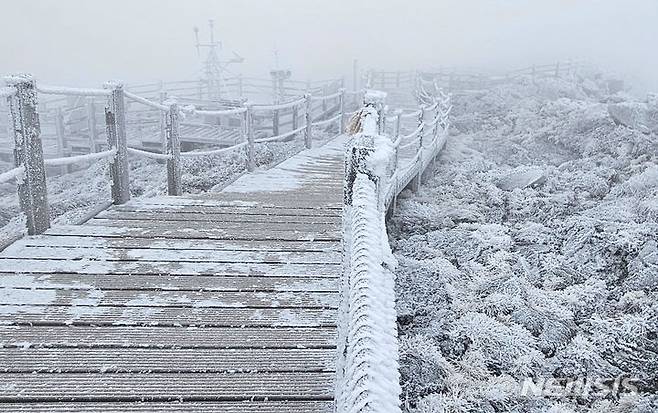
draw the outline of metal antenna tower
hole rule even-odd
[[[199,39],[199,28],[194,26],[197,53],[199,58],[201,58],[201,48],[207,49],[206,59],[203,66],[204,80],[206,84],[208,96],[210,100],[220,99],[227,72],[227,67],[231,64],[240,63],[244,62],[244,58],[232,51],[233,57],[224,59],[220,58],[223,47],[222,42],[215,40],[214,25],[214,19],[209,19],[209,27],[210,39],[208,43],[201,43]]]

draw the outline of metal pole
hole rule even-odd
[[[112,198],[114,204],[123,204],[129,201],[130,197],[129,182],[129,169],[127,151],[125,107],[123,85],[121,82],[108,82],[103,86],[111,91],[105,110],[105,117],[108,145],[110,149],[115,148],[117,152],[114,161],[110,163],[110,167]]]
[[[20,207],[26,217],[27,233],[31,235],[43,233],[50,227],[45,168],[43,160],[43,150],[40,135],[40,125],[38,111],[38,101],[35,83],[31,75],[22,74],[5,78],[7,86],[16,88],[16,94],[9,99],[12,126],[15,143],[14,154],[15,166],[24,168],[24,177],[17,185]]]

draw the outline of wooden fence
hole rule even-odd
[[[167,169],[167,191],[169,195],[182,195],[181,158],[209,156],[246,148],[246,170],[255,170],[255,148],[257,144],[286,141],[302,135],[307,149],[313,146],[313,128],[325,128],[333,126],[337,134],[343,134],[346,117],[354,113],[347,110],[348,95],[361,95],[363,91],[351,92],[341,89],[333,93],[319,96],[308,94],[278,104],[257,104],[245,102],[238,106],[218,109],[207,109],[172,97],[160,101],[146,98],[125,89],[122,83],[109,82],[101,89],[85,89],[37,85],[29,74],[6,77],[6,87],[0,90],[0,97],[7,100],[10,113],[10,132],[14,139],[13,151],[15,168],[0,175],[0,183],[16,180],[20,205],[27,218],[28,234],[40,234],[50,227],[46,185],[46,167],[69,167],[109,158],[112,200],[113,204],[122,204],[130,200],[128,154],[164,161]],[[70,155],[44,160],[38,95],[52,95],[87,99],[87,103],[93,100],[104,103],[103,114],[104,132],[106,139],[102,150],[79,155]],[[238,138],[223,147],[199,151],[181,151],[182,133],[185,120],[195,117],[237,124]],[[162,139],[162,151],[148,151],[129,145],[127,108],[129,104],[138,104],[154,113]],[[88,116],[89,130],[98,131],[98,116],[94,113]],[[271,134],[258,134],[264,130],[263,124],[266,119],[272,120]],[[97,148],[96,133],[89,133],[90,147]]]

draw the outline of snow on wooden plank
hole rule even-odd
[[[111,290],[124,290],[147,291],[153,290],[170,291],[251,291],[255,292],[268,291],[301,291],[332,292],[338,290],[338,278],[303,276],[299,277],[249,276],[224,276],[212,274],[206,275],[188,275],[130,274],[126,275],[106,274],[70,274],[65,273],[21,274],[0,273],[0,287],[10,288],[92,290],[96,289]]]
[[[334,252],[290,252],[246,251],[220,251],[201,249],[131,249],[115,248],[111,246],[105,247],[29,247],[16,243],[5,249],[0,255],[0,258],[22,258],[79,260],[83,259],[115,261],[150,261],[185,262],[248,263],[283,263],[306,264],[340,264],[342,260],[341,254]]]
[[[98,217],[89,220],[86,225],[128,228],[134,228],[149,227],[153,229],[165,228],[174,231],[201,230],[210,228],[215,231],[235,231],[259,233],[265,233],[290,232],[296,233],[340,236],[340,226],[335,223],[299,223],[277,222],[214,222],[210,223],[201,221],[168,221],[148,218],[122,219],[106,219]]]
[[[293,200],[288,192],[284,195],[262,194],[249,196],[242,194],[236,194],[233,196],[228,196],[221,193],[215,194],[207,194],[203,196],[186,195],[184,198],[178,197],[156,197],[139,200],[139,205],[157,205],[178,206],[182,207],[187,206],[232,207],[289,208],[317,210],[342,210],[343,206],[341,201],[337,200],[330,202],[317,196],[313,198],[299,197],[296,195]]]
[[[60,401],[104,401],[111,400],[134,401],[152,400],[156,401],[177,400],[252,400],[256,398],[263,399],[333,399],[334,373],[296,373],[208,373],[186,374],[111,373],[99,374],[2,374],[3,390],[0,394],[0,402],[11,402],[26,401],[37,402]]]
[[[337,308],[338,300],[338,293],[300,292],[258,292],[248,291],[244,292],[154,291],[106,291],[98,289],[84,290],[50,289],[31,289],[9,288],[0,288],[0,302],[9,305],[44,305],[96,306],[157,307],[200,308]]]
[[[63,236],[40,235],[23,238],[11,245],[29,246],[74,247],[88,248],[97,247],[109,248],[179,250],[189,249],[221,251],[247,251],[280,252],[342,252],[341,242],[336,241],[279,241],[273,240],[269,241],[213,240],[187,240],[165,239],[121,238],[90,236],[81,236],[69,235]]]
[[[127,227],[102,226],[96,225],[66,226],[62,225],[51,228],[45,233],[48,235],[80,235],[125,238],[129,237],[136,238],[150,238],[218,240],[239,240],[250,241],[255,240],[298,241],[340,241],[342,236],[334,231],[326,233],[302,233],[294,231],[280,231],[266,232],[250,230],[206,228],[174,228],[146,226],[140,227],[135,226]]]
[[[342,217],[342,210],[323,208],[294,208],[272,207],[238,207],[202,205],[190,205],[186,206],[163,204],[155,204],[141,203],[136,200],[126,204],[111,207],[108,211],[127,212],[164,212],[182,214],[215,214],[225,216],[227,220],[232,216],[237,216],[230,219],[236,219],[252,215],[276,216],[313,217]]]
[[[0,323],[10,325],[59,325],[136,326],[140,325],[151,326],[208,326],[217,327],[262,326],[287,327],[332,326],[336,325],[336,309],[302,308],[193,308],[104,306],[106,307],[88,306],[68,306],[52,305],[48,306],[22,305],[10,305],[0,304]]]
[[[171,212],[150,211],[146,212],[108,210],[97,215],[95,218],[125,220],[144,220],[167,221],[183,221],[187,222],[196,221],[221,225],[225,223],[275,223],[298,224],[304,223],[340,225],[342,221],[341,215],[329,216],[287,215],[272,214],[262,215],[251,214],[247,215],[212,213],[184,212],[179,211]]]
[[[335,327],[209,327],[205,328],[195,327],[174,327],[158,326],[154,327],[134,326],[129,327],[115,326],[104,327],[94,326],[20,326],[0,325],[0,347],[25,348],[37,347],[70,348],[76,347],[95,348],[130,348],[134,347],[163,349],[176,348],[212,349],[223,348],[252,348],[256,349],[271,348],[335,348],[336,344],[337,332]]]
[[[16,259],[0,257],[0,272],[12,272],[22,268],[22,273],[68,273],[91,274],[160,274],[179,275],[183,274],[196,275],[210,274],[223,275],[297,276],[315,276],[338,277],[342,269],[341,265],[335,264],[255,263],[186,262],[156,261],[102,261],[86,259],[76,260],[64,260]]]
[[[29,373],[34,372],[75,373],[150,372],[158,373],[223,372],[287,372],[335,371],[335,349],[175,349],[133,348],[126,349],[122,348],[108,349],[92,348],[4,348],[0,350],[0,378],[3,373]]]
[[[0,404],[0,412],[51,413],[94,413],[98,412],[127,413],[161,412],[166,413],[204,413],[211,412],[234,413],[334,413],[334,405],[332,401],[269,401],[264,401],[190,402],[173,401],[169,402],[119,402],[111,403],[105,402],[88,403],[80,402],[76,403],[70,402],[48,403],[6,403]]]

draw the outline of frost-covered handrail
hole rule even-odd
[[[146,151],[145,151],[130,147],[127,147],[127,151],[132,154],[147,158],[159,160],[168,160],[172,159],[172,156],[168,154],[163,154]]]
[[[416,130],[407,135],[402,135],[402,140],[407,140],[412,139],[416,137],[421,133],[423,129],[423,125],[422,124],[418,126]]]
[[[16,91],[16,89],[12,87],[0,87],[0,98],[7,98],[15,95]]]
[[[268,105],[254,104],[252,107],[257,110],[281,110],[298,106],[302,104],[306,101],[306,97],[302,97],[293,101],[285,103],[280,104]]]
[[[384,144],[388,138],[380,135],[383,106],[383,97],[374,95],[365,97],[366,105],[361,111],[360,130],[347,145],[344,222],[346,257],[343,275],[340,307],[342,312],[339,324],[339,352],[336,400],[338,413],[375,412],[397,413],[401,411],[399,397],[401,393],[399,377],[398,349],[393,268],[395,261],[388,246],[385,234],[383,191],[388,177],[387,158],[391,154]]]
[[[301,132],[305,130],[308,126],[304,125],[296,129],[285,133],[270,137],[257,139],[254,140],[255,143],[262,143],[275,141],[284,139],[293,135]]]
[[[213,150],[203,151],[195,151],[181,152],[180,155],[182,157],[198,157],[215,155],[227,152],[244,147],[249,143],[247,142],[243,142],[238,144],[223,148]]]
[[[0,184],[8,182],[12,180],[16,179],[17,181],[22,179],[25,169],[23,166],[20,166],[0,174]]]
[[[128,91],[124,91],[125,97],[131,100],[142,104],[149,107],[162,111],[168,111],[169,107],[165,105],[150,100],[137,95]]]
[[[43,85],[39,85],[37,88],[37,91],[43,94],[55,95],[74,96],[108,96],[111,94],[111,90],[105,89],[83,88],[64,87]]]
[[[63,166],[77,164],[81,163],[90,162],[97,160],[114,157],[117,152],[116,148],[94,153],[67,157],[44,159],[44,164],[47,166]]]
[[[192,112],[187,112],[189,106],[183,108],[183,112],[192,114],[196,115],[209,116],[223,116],[228,115],[245,113],[248,109],[245,107],[239,107],[230,109],[214,110],[200,110],[195,108]]]
[[[413,147],[418,147],[418,141],[414,139],[414,140],[411,141],[405,144],[403,144],[393,145],[395,146],[400,150],[402,150]],[[402,139],[399,139],[400,143]]]
[[[323,101],[337,98],[343,93],[340,91],[332,94],[320,96],[312,96],[311,99],[313,101]]]
[[[343,114],[339,114],[331,118],[325,120],[313,122],[312,125],[315,126],[323,126],[337,121],[341,119],[342,115]]]
[[[423,122],[424,125],[429,127],[433,127],[435,125],[441,120],[444,118],[443,115],[439,114],[433,120],[429,122]]]
[[[421,113],[421,109],[412,112],[404,113],[403,113],[400,115],[402,119],[407,118],[417,118]]]
[[[363,94],[367,91],[364,89],[359,89],[354,91],[346,90],[345,93],[347,95],[358,95]]]

